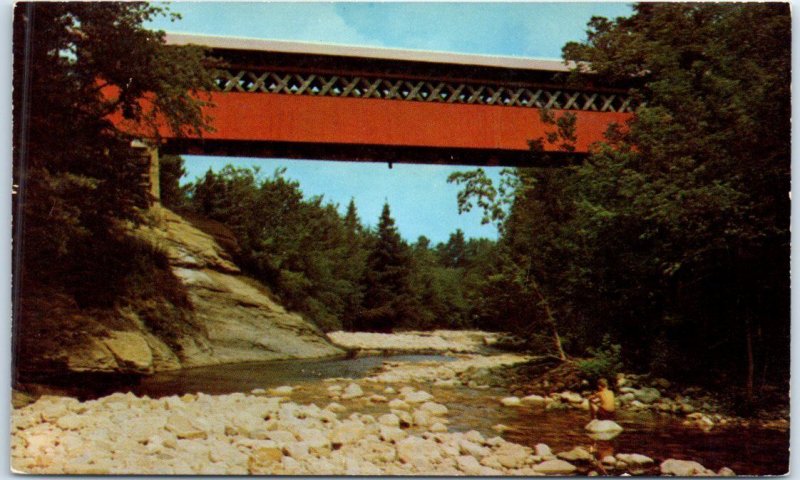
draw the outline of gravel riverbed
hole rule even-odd
[[[276,388],[256,388],[250,392],[215,395],[193,393],[156,398],[119,393],[83,402],[73,398],[47,395],[12,411],[11,460],[13,471],[38,474],[203,474],[226,475],[251,474],[297,475],[513,475],[620,474],[728,475],[734,473],[726,468],[714,472],[690,460],[667,459],[659,463],[636,452],[622,452],[602,458],[580,446],[556,452],[543,442],[529,446],[504,440],[502,424],[490,431],[453,431],[452,411],[432,393],[450,387],[484,389],[489,387],[471,380],[470,372],[491,371],[529,361],[530,356],[514,354],[484,355],[461,352],[453,362],[385,362],[384,366],[363,379],[330,378],[315,384],[313,401],[309,401],[308,386],[287,385]],[[477,335],[461,335],[471,343],[463,348],[452,349],[453,338],[427,340],[450,352],[476,349],[486,342]],[[536,398],[500,398],[486,408],[509,408],[555,401]],[[362,344],[381,346],[373,337],[350,337],[351,345]],[[580,395],[556,400],[581,409]],[[411,340],[384,338],[395,345]]]

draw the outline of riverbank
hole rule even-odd
[[[452,353],[450,344],[467,339],[476,350],[486,342],[475,332],[464,335],[449,334],[423,335],[449,355],[377,361],[378,367],[355,379],[332,376],[279,386],[251,384],[236,393],[187,393],[175,395],[114,394],[83,402],[67,397],[45,396],[12,412],[12,467],[19,472],[45,474],[118,474],[464,475],[647,474],[712,475],[785,473],[781,451],[788,452],[788,433],[773,434],[759,426],[727,423],[704,410],[689,411],[695,400],[659,398],[648,403],[644,395],[655,396],[643,377],[627,376],[618,389],[620,404],[617,421],[624,431],[612,442],[597,442],[586,435],[586,392],[566,390],[516,396],[521,392],[508,382],[517,378],[511,374],[543,358],[513,353]],[[759,458],[743,462],[736,443],[752,435],[754,443],[744,447]],[[410,340],[406,338],[356,336],[352,338],[382,338],[389,348]],[[715,425],[709,429],[680,422],[708,417]],[[238,377],[249,371],[269,369],[269,364],[244,366]],[[235,365],[220,373],[226,378],[237,377]],[[707,449],[709,445],[721,445],[727,453]],[[178,372],[175,383],[187,385]],[[660,406],[678,404],[675,412]],[[763,461],[756,468],[746,462]]]
[[[488,332],[472,330],[435,330],[433,331],[409,331],[394,333],[382,333],[338,331],[330,332],[326,335],[334,345],[360,355],[377,355],[411,353],[477,353],[486,352],[507,335],[496,332]]]
[[[530,447],[505,440],[499,435],[487,435],[475,430],[449,432],[450,410],[427,391],[408,386],[390,385],[374,380],[359,382],[329,382],[330,397],[323,406],[293,402],[292,396],[302,391],[289,386],[275,389],[225,395],[190,394],[154,399],[126,394],[116,394],[83,403],[67,397],[43,397],[34,403],[14,411],[12,421],[12,467],[19,472],[44,474],[217,474],[354,475],[525,475],[588,474],[612,471],[618,474],[686,471],[704,475],[731,473],[727,470],[713,472],[693,463],[667,459],[658,466],[652,458],[630,452],[616,454],[597,462],[592,454],[582,447],[554,453],[545,443]],[[374,413],[358,413],[369,406]]]

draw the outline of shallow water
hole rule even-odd
[[[616,420],[625,430],[612,441],[595,442],[586,435],[583,428],[589,420],[588,413],[580,410],[556,410],[546,411],[541,407],[527,407],[511,408],[500,405],[498,399],[503,396],[503,391],[478,391],[467,389],[450,390],[440,389],[435,392],[438,400],[446,404],[450,410],[451,430],[462,431],[474,428],[493,436],[492,425],[503,424],[513,429],[502,434],[504,439],[532,447],[539,443],[545,443],[555,452],[565,451],[579,445],[596,452],[597,457],[622,453],[640,453],[655,459],[657,463],[669,458],[697,461],[715,472],[726,465],[739,475],[773,475],[784,474],[788,471],[789,451],[789,432],[755,427],[740,428],[717,428],[707,433],[681,425],[681,417],[651,412],[619,411]]]
[[[624,429],[621,435],[609,442],[593,442],[582,430],[589,419],[586,412],[578,410],[562,410],[546,411],[540,407],[504,407],[498,401],[509,393],[501,389],[476,390],[464,387],[438,387],[422,384],[411,384],[434,394],[436,401],[448,406],[449,431],[477,430],[489,437],[499,434],[491,428],[500,423],[512,428],[501,435],[504,439],[533,447],[538,443],[546,443],[555,452],[569,450],[576,446],[597,450],[597,457],[619,453],[640,453],[655,459],[657,464],[668,458],[694,460],[715,471],[724,466],[731,468],[739,475],[774,475],[787,473],[788,467],[789,432],[755,427],[715,429],[708,433],[681,425],[681,418],[657,413],[621,411],[616,420]],[[415,362],[421,366],[455,360],[451,357],[436,355],[398,355],[362,357],[350,359],[298,360],[212,366],[160,373],[123,386],[117,385],[113,390],[157,397],[188,393],[221,394],[287,385],[296,386],[290,400],[300,403],[315,403],[321,407],[332,401],[326,388],[331,384],[321,381],[326,378],[360,378],[387,362]],[[363,382],[364,397],[350,400],[337,400],[351,411],[377,415],[389,412],[386,403],[369,403],[364,398],[373,394],[382,394],[386,384]],[[84,390],[90,392],[93,386],[86,384]]]
[[[346,359],[304,360],[292,360],[233,364],[194,368],[160,373],[141,379],[138,385],[132,386],[129,390],[138,395],[147,395],[151,397],[158,397],[176,394],[203,392],[209,394],[223,394],[237,392],[248,393],[255,388],[269,388],[285,385],[299,385],[318,382],[326,378],[342,377],[355,379],[366,376],[368,372],[383,365],[383,362],[423,362],[427,361],[444,362],[455,360],[455,358],[441,355],[396,355],[392,356],[368,356]]]

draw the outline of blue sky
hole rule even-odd
[[[586,24],[592,16],[616,17],[629,15],[633,9],[629,3],[372,3],[196,2],[179,2],[170,4],[171,11],[181,14],[182,19],[173,23],[163,18],[152,23],[151,27],[177,32],[411,49],[560,59],[561,47],[568,41],[585,39]],[[457,185],[447,184],[446,179],[451,172],[467,167],[420,166],[376,164],[187,156],[188,181],[200,176],[209,168],[218,169],[230,163],[240,166],[258,165],[268,175],[277,167],[287,167],[286,177],[298,180],[305,195],[321,195],[344,208],[353,197],[363,222],[375,226],[384,202],[388,200],[402,237],[412,241],[422,234],[436,242],[446,241],[450,233],[460,227],[468,237],[497,238],[494,226],[480,224],[479,212],[458,215],[456,199]],[[493,178],[499,177],[499,169],[486,169]]]

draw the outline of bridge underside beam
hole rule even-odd
[[[163,153],[178,154],[236,157],[305,159],[362,162],[484,166],[520,167],[547,166],[559,166],[584,155],[582,154],[569,155],[559,152],[551,152],[543,154],[519,150],[506,150],[375,145],[331,143],[309,143],[219,140],[172,139],[160,148]]]

